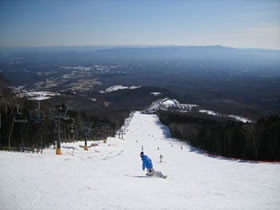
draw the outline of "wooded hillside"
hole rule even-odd
[[[211,154],[234,158],[239,158],[249,160],[280,160],[280,117],[276,115],[260,119],[255,123],[245,123],[227,120],[221,121],[191,116],[182,113],[168,112],[159,112],[160,121],[168,126],[173,136],[180,139],[187,141],[192,145],[203,150],[205,150]]]

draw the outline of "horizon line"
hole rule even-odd
[[[45,45],[39,46],[0,46],[0,49],[5,49],[3,48],[11,49],[15,49],[17,48],[22,49],[27,48],[25,49],[48,48],[73,48],[92,47],[106,47],[110,48],[110,47],[114,48],[125,47],[129,48],[130,47],[139,48],[143,48],[162,47],[220,47],[236,49],[246,49],[261,50],[265,50],[280,51],[280,47],[279,49],[266,48],[262,48],[238,47],[225,46],[227,45],[212,44],[206,45],[208,44],[202,45],[178,45],[172,44],[174,45],[169,44],[163,45],[141,44],[115,44],[98,45],[100,44],[94,45],[95,44],[91,45],[59,45],[43,46]]]

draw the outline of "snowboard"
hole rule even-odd
[[[156,172],[152,174],[148,174],[147,172],[146,176],[149,177],[156,177],[166,179],[167,177],[168,176],[164,175],[160,172],[157,172],[156,170]]]
[[[146,175],[146,177],[162,178],[165,179],[168,177],[165,175],[160,176],[150,175]]]
[[[154,178],[152,177],[157,178],[161,178],[165,179],[168,177],[164,175],[163,176],[159,176],[145,175],[141,176],[143,175],[136,176],[124,175],[126,176],[140,178]]]

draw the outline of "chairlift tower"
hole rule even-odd
[[[86,129],[85,132],[85,143],[84,150],[88,151],[87,139],[88,133],[88,129]]]
[[[88,151],[87,139],[88,135],[92,130],[91,128],[93,123],[82,123],[82,129],[84,133],[85,137],[85,143],[84,150]]]
[[[70,119],[67,115],[68,109],[67,111],[66,107],[60,106],[56,109],[51,110],[51,117],[54,121],[55,120],[57,127],[57,140],[56,155],[62,155],[61,148],[61,139],[60,128],[61,120],[66,120]]]

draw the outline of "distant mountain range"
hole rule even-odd
[[[111,62],[172,62],[174,61],[179,62],[198,63],[202,65],[211,65],[215,64],[233,66],[239,68],[248,68],[255,69],[264,66],[275,67],[280,68],[280,50],[252,49],[242,49],[226,47],[218,45],[214,46],[155,46],[151,47],[147,46],[91,46],[69,47],[45,47],[23,48],[0,48],[0,58],[6,56],[7,54],[12,55],[21,56],[27,58],[34,56],[44,60],[49,59],[54,60],[58,59],[65,62],[70,60],[74,62],[78,61],[83,63],[92,61]]]
[[[280,65],[280,50],[249,49],[241,49],[219,46],[169,46],[164,47],[139,47],[135,48],[131,47],[127,48],[122,48],[100,49],[95,51],[94,55],[99,58],[103,58],[118,60],[150,61],[159,60],[169,61],[176,60],[181,60],[195,62],[214,62],[235,64],[238,63],[249,63],[261,65],[265,63],[275,64]]]
[[[151,56],[155,57],[166,56],[176,57],[181,56],[189,56],[206,55],[210,56],[219,55],[231,55],[235,54],[244,55],[265,55],[269,56],[273,55],[276,56],[280,56],[280,50],[261,49],[249,48],[237,48],[227,47],[219,45],[199,46],[158,46],[136,45],[123,45],[117,46],[111,45],[113,46],[66,46],[44,47],[0,47],[0,53],[7,52],[60,52],[89,52],[94,53],[98,55],[106,55],[131,56],[141,55],[142,56]]]

